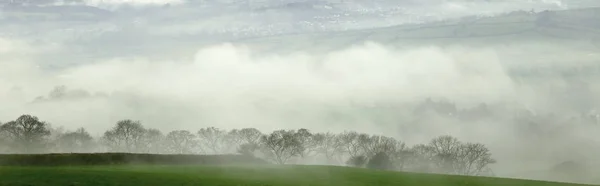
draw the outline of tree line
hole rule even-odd
[[[347,131],[340,133],[314,133],[304,128],[292,130],[277,130],[270,133],[264,133],[254,128],[249,128],[225,130],[214,127],[201,128],[197,131],[179,130],[170,131],[166,134],[159,130],[145,127],[140,121],[128,120],[119,121],[101,136],[96,138],[91,135],[82,127],[74,131],[61,132],[53,129],[48,123],[30,115],[22,115],[15,120],[0,124],[0,150],[4,153],[58,153],[122,152],[139,153],[170,154],[238,154],[260,158],[277,164],[296,163],[305,163],[311,160],[325,164],[344,165],[390,170],[469,175],[489,175],[491,171],[489,165],[497,162],[491,157],[490,151],[483,144],[477,143],[461,142],[457,138],[445,135],[434,138],[429,143],[410,146],[399,140],[390,137]]]

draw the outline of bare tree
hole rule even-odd
[[[492,157],[491,159],[491,154],[487,148],[483,144],[475,143],[467,143],[462,145],[459,153],[458,164],[459,162],[458,169],[458,173],[465,175],[473,175],[478,176],[489,172],[488,165],[497,162]]]
[[[359,138],[362,134],[358,134],[357,132],[350,131],[352,132],[347,131],[340,134],[338,135],[338,139],[340,142],[345,153],[350,157],[354,157],[358,156],[363,155],[362,148],[360,143]]]
[[[299,155],[303,157],[308,157],[313,156],[317,154],[319,149],[318,148],[320,144],[322,141],[319,139],[315,138],[313,134],[307,129],[302,128],[297,131],[296,131],[295,135],[296,137],[300,142],[304,148],[304,151]]]
[[[39,120],[37,117],[29,115],[22,115],[14,121],[7,122],[0,127],[0,129],[11,143],[11,147],[16,150],[20,152],[30,153],[35,152],[42,152],[46,146],[45,138],[50,134],[47,123]]]
[[[482,144],[474,143],[463,143],[451,136],[445,136],[434,138],[428,145],[421,147],[423,156],[426,156],[433,165],[434,169],[438,172],[450,174],[475,175],[481,175],[490,170],[488,165],[496,162],[491,156],[491,154],[487,148]]]
[[[235,148],[238,150],[243,145],[248,144],[252,144],[256,145],[260,142],[260,138],[263,134],[257,129],[253,128],[245,128],[238,130],[239,129],[234,129],[227,133],[226,137],[227,139],[228,144],[230,144],[231,148]]]
[[[5,153],[9,152],[10,151],[9,144],[10,146],[9,142],[11,141],[10,138],[10,134],[6,131],[2,130],[2,126],[3,126],[2,122],[0,122],[0,152]]]
[[[346,162],[346,165],[356,167],[363,167],[367,164],[368,160],[369,159],[365,156],[363,155],[359,155],[357,156],[353,156],[349,158]]]
[[[454,173],[458,170],[457,165],[458,158],[460,150],[462,145],[459,140],[451,136],[445,135],[432,139],[429,144],[429,150],[431,150],[436,164],[436,168],[444,173]]]
[[[261,136],[261,141],[264,146],[266,156],[271,159],[275,162],[279,164],[284,164],[291,158],[295,156],[301,156],[305,149],[302,143],[301,139],[298,138],[296,131],[292,130],[287,131],[285,130],[279,130],[267,135]]]
[[[393,169],[403,170],[406,163],[411,160],[412,154],[406,146],[404,142],[395,139],[390,137],[380,136],[371,136],[371,145],[367,152],[373,157],[379,154],[379,157],[385,157],[389,159],[390,163],[386,168]]]
[[[244,128],[240,130],[237,130],[235,129],[230,132],[230,135],[234,136],[240,143],[240,144],[249,143],[257,143],[259,142],[261,137],[263,134],[258,129],[252,128]]]
[[[233,146],[237,147],[236,151],[241,154],[249,156],[255,156],[256,151],[260,149],[260,139],[263,134],[258,129],[252,128],[246,128],[238,130],[236,129],[232,130],[228,133],[228,137]]]
[[[86,152],[90,152],[94,150],[95,144],[91,135],[83,128],[80,128],[75,131],[65,133],[59,136],[56,142],[56,146],[60,152],[76,152],[81,153]]]
[[[435,168],[433,151],[432,151],[430,146],[423,144],[419,144],[414,146],[406,151],[405,157],[409,158],[410,161],[406,161],[403,165],[402,170],[417,172],[434,172],[431,170]]]
[[[166,137],[166,141],[167,151],[171,153],[182,154],[190,154],[195,153],[195,149],[197,148],[198,142],[196,139],[196,136],[192,133],[186,130],[177,130],[175,131],[169,132]]]
[[[207,153],[211,152],[215,154],[222,153],[222,152],[227,145],[226,140],[227,140],[226,131],[213,127],[206,127],[208,128],[203,128],[199,130],[197,134],[199,139],[199,142],[203,151]]]
[[[111,151],[124,152],[139,152],[144,146],[144,138],[146,133],[146,129],[143,126],[140,121],[126,120],[122,120],[117,122],[116,126],[109,130],[104,133],[103,140],[106,145]]]
[[[389,153],[383,152],[377,152],[376,154],[371,157],[367,163],[367,168],[384,170],[388,170],[393,168],[392,158],[391,158]]]
[[[405,144],[393,138],[384,136],[374,135],[369,137],[367,136],[361,135],[359,138],[360,145],[363,149],[362,150],[367,157],[371,157],[378,153],[386,153],[389,157],[397,151],[403,150],[405,148]]]
[[[143,145],[141,150],[144,152],[149,153],[162,153],[166,150],[164,150],[165,146],[164,141],[165,137],[160,130],[156,129],[147,129],[144,134]]]
[[[324,155],[327,160],[333,163],[341,163],[340,159],[344,152],[344,147],[342,142],[335,134],[331,133],[318,133],[313,135],[313,139],[317,145],[316,147],[316,151],[321,154]]]

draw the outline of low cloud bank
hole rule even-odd
[[[531,51],[531,55],[511,57],[504,55],[528,46],[475,48],[461,46],[449,47],[426,47],[398,49],[371,42],[320,55],[299,52],[283,55],[258,55],[246,46],[223,44],[200,49],[191,61],[154,61],[143,58],[119,58],[53,71],[46,71],[37,67],[41,62],[36,59],[22,58],[11,48],[2,50],[11,59],[0,63],[0,93],[4,94],[0,99],[0,120],[7,121],[25,113],[34,115],[57,126],[68,128],[83,127],[98,137],[117,121],[124,119],[141,120],[145,126],[166,131],[182,129],[195,130],[203,127],[214,126],[225,129],[252,127],[267,132],[279,129],[306,127],[314,132],[351,130],[394,137],[409,144],[423,143],[436,136],[448,134],[469,141],[477,141],[487,145],[499,163],[493,168],[501,176],[529,167],[543,169],[563,161],[585,159],[594,162],[599,139],[592,133],[598,127],[579,121],[569,123],[569,119],[582,113],[575,104],[565,108],[557,98],[558,90],[568,92],[573,87],[570,78],[555,76],[516,77],[510,69],[536,68],[527,62],[544,51]],[[445,103],[452,105],[449,110],[440,109],[419,114],[415,112],[429,97],[438,108]],[[463,115],[473,108],[493,112],[482,119],[462,119],[455,116]],[[594,84],[598,78],[592,75],[582,84],[590,95],[600,93]],[[588,63],[557,63],[561,68],[582,66]],[[518,122],[519,114],[529,114],[524,122]],[[585,103],[594,107],[598,101],[588,99]],[[53,89],[59,85],[65,85],[67,89]]]

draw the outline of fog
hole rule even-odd
[[[340,132],[344,130],[352,130],[395,137],[410,144],[423,143],[435,136],[449,134],[464,140],[480,142],[488,145],[499,162],[495,170],[500,175],[530,167],[544,169],[562,161],[584,158],[595,158],[598,139],[594,134],[599,127],[574,125],[549,139],[523,142],[528,139],[518,132],[519,128],[509,120],[508,116],[468,123],[442,117],[430,118],[411,127],[411,112],[386,105],[414,104],[427,98],[448,99],[462,108],[470,108],[480,103],[505,104],[521,109],[530,109],[541,113],[558,112],[563,118],[580,112],[578,105],[566,105],[540,83],[550,86],[565,86],[565,81],[557,77],[548,77],[545,81],[537,80],[530,83],[517,83],[508,74],[506,61],[527,63],[521,58],[500,58],[497,54],[507,48],[434,47],[396,49],[373,43],[366,43],[321,55],[311,55],[300,52],[288,55],[254,56],[246,47],[229,44],[222,44],[199,49],[192,61],[149,61],[142,57],[135,59],[115,59],[49,72],[39,70],[34,63],[23,60],[3,62],[1,90],[9,95],[3,96],[1,118],[8,120],[24,113],[33,114],[53,124],[69,128],[84,127],[99,136],[119,119],[140,119],[146,126],[163,130],[187,129],[192,130],[213,125],[224,129],[252,127],[265,131],[278,129],[303,127],[316,131]],[[122,97],[77,99],[30,104],[38,96],[45,96],[57,84],[94,93],[119,94]],[[380,120],[368,113],[369,109],[381,107],[388,112],[379,113]],[[596,78],[588,78],[592,95],[597,94]],[[597,100],[584,100],[594,108]],[[341,115],[342,119],[331,119],[330,114]],[[575,67],[581,64],[569,63]]]
[[[465,59],[464,53],[474,49],[461,47],[446,49],[435,47],[418,48],[407,50],[395,50],[373,43],[348,48],[318,56],[300,53],[288,55],[252,56],[250,51],[242,46],[223,44],[200,49],[191,61],[150,61],[142,59],[116,59],[45,73],[31,63],[5,62],[3,70],[3,91],[19,88],[24,102],[13,103],[20,105],[46,94],[57,84],[89,91],[106,93],[123,92],[134,94],[161,104],[174,101],[179,108],[161,109],[161,117],[176,116],[181,123],[190,123],[181,127],[201,125],[202,120],[208,119],[236,127],[251,125],[259,128],[274,129],[281,127],[282,120],[256,112],[255,104],[265,101],[268,106],[274,106],[273,111],[289,109],[300,109],[309,114],[317,114],[320,107],[342,107],[351,103],[366,105],[385,103],[407,102],[433,97],[443,97],[469,105],[485,102],[493,103],[516,98],[517,93],[512,81],[503,71],[493,50],[478,50]],[[117,109],[101,103],[88,103],[89,99],[70,102],[77,109],[72,111],[94,114],[96,112],[82,108],[105,110]],[[66,119],[59,113],[42,113],[52,105],[44,105],[39,114],[51,121]],[[130,117],[140,117],[153,114],[140,108]],[[31,109],[29,104],[24,110],[12,110],[6,116],[14,115]],[[109,127],[90,123],[84,127],[103,129]],[[388,130],[368,127],[361,129],[379,132]],[[344,125],[331,128],[344,129],[350,127]],[[302,125],[320,125],[306,121]],[[158,122],[149,126],[162,128]],[[152,123],[159,118],[147,118]],[[99,115],[100,119],[109,115]],[[227,116],[235,113],[236,117]]]
[[[258,44],[239,42],[228,37],[217,39],[206,35],[198,36],[191,34],[211,31],[202,20],[190,21],[189,12],[175,13],[169,16],[182,16],[181,21],[157,21],[160,14],[142,14],[146,21],[135,27],[124,27],[132,17],[121,15],[109,21],[88,23],[92,26],[115,25],[118,29],[93,35],[86,31],[76,36],[50,29],[43,33],[28,35],[21,32],[33,26],[22,23],[0,27],[15,29],[0,36],[0,121],[10,121],[22,114],[32,114],[53,125],[72,129],[84,127],[95,136],[100,136],[118,120],[127,119],[140,120],[145,126],[166,131],[183,129],[194,131],[203,127],[213,126],[225,129],[253,127],[265,132],[281,129],[305,128],[318,132],[339,132],[351,130],[394,137],[409,144],[425,143],[432,138],[441,135],[452,135],[462,140],[482,143],[489,147],[498,163],[493,166],[496,176],[534,178],[526,172],[546,170],[563,161],[576,161],[588,164],[600,163],[600,139],[597,135],[600,125],[576,121],[572,118],[597,115],[599,101],[594,95],[600,95],[600,73],[582,74],[585,69],[598,69],[595,63],[600,59],[599,48],[586,40],[529,39],[491,42],[477,45],[460,43],[444,44],[392,45],[367,40],[319,52],[299,49],[286,52],[262,52],[257,49],[261,44],[269,44],[269,38],[259,39]],[[406,1],[419,16],[438,11],[438,18],[421,18],[420,22],[488,13],[493,14],[522,9],[565,9],[574,7],[565,1],[540,1],[483,3],[455,1]],[[497,115],[467,122],[437,112],[423,117],[413,116],[413,109],[427,99],[452,101],[460,109],[470,109],[486,103]],[[514,121],[514,115],[526,112],[550,120],[539,129],[545,135],[540,136]],[[74,96],[59,100],[38,101],[40,96],[47,98],[51,90],[62,84],[72,90],[83,90],[93,96]],[[369,18],[357,17],[365,23],[326,31],[369,28],[412,22],[408,19],[369,24]],[[175,10],[184,10],[187,2],[173,1],[130,1],[140,9],[171,3]],[[84,1],[88,5],[102,7],[115,12],[121,11],[125,3],[114,1]],[[261,27],[271,23],[260,22],[261,17],[234,24],[230,28],[245,24]],[[273,22],[293,22],[285,18],[284,13],[270,15]],[[59,22],[47,27],[76,27],[75,23]],[[553,72],[574,70],[576,75],[563,75]],[[231,17],[213,18],[215,22],[227,22]],[[376,9],[364,3],[361,8]],[[215,30],[227,27],[217,23]],[[286,34],[282,31],[265,35]]]

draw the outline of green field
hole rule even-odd
[[[121,166],[83,166],[61,167],[10,167],[6,166],[0,167],[0,185],[26,185],[30,186],[45,185],[123,185],[156,186],[201,185],[222,186],[229,185],[233,186],[248,185],[264,186],[273,185],[350,186],[375,185],[424,186],[514,186],[522,185],[533,186],[557,186],[578,185],[574,184],[494,178],[457,176],[407,173],[369,170],[368,169],[327,166],[277,166],[271,165],[239,166],[129,166],[119,165]]]

